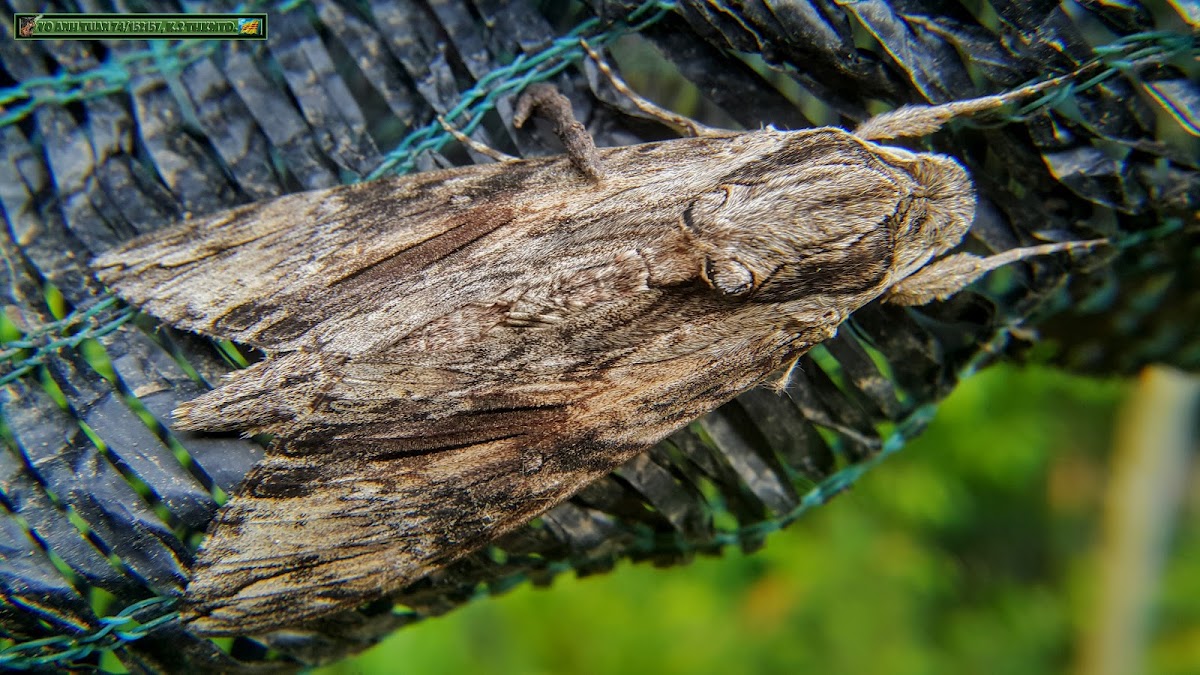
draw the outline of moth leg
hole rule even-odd
[[[944,300],[960,291],[987,272],[1007,264],[1031,257],[1058,252],[1090,248],[1108,242],[1103,239],[1086,241],[1050,244],[1014,249],[985,258],[967,253],[954,254],[933,262],[890,288],[883,298],[885,302],[907,306],[923,305],[935,300]]]
[[[517,161],[519,158],[513,156],[493,148],[470,137],[455,128],[446,121],[443,116],[438,115],[437,119],[443,129],[449,133],[460,143],[477,152],[498,162],[506,162]]]
[[[877,115],[865,121],[854,130],[854,134],[865,140],[884,140],[928,135],[935,132],[948,122],[956,118],[990,110],[1041,92],[1062,82],[1069,76],[1063,76],[1025,87],[1000,95],[994,95],[936,105],[910,105]]]
[[[573,165],[588,178],[598,182],[603,176],[600,160],[593,141],[583,124],[575,118],[569,99],[563,95],[551,84],[539,83],[527,87],[518,99],[513,116],[514,127],[521,128],[534,111],[555,125],[556,134],[562,142]]]
[[[778,377],[774,378],[765,384],[767,388],[776,394],[783,394],[786,390],[791,378],[793,372],[798,365],[801,356],[797,356],[790,361],[790,363],[778,371]]]
[[[688,136],[701,137],[727,137],[735,132],[708,126],[684,116],[677,114],[650,101],[631,89],[598,52],[584,39],[580,37],[580,43],[599,70],[616,90],[630,101],[642,113]]]

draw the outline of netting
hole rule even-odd
[[[1073,15],[1055,4],[995,3],[993,9],[919,2],[793,3],[733,8],[702,2],[594,3],[317,1],[239,7],[271,12],[269,44],[189,42],[33,43],[6,40],[0,51],[7,86],[0,92],[1,204],[5,212],[0,435],[0,596],[0,666],[40,669],[123,666],[134,671],[295,670],[363,649],[398,627],[526,581],[546,584],[556,573],[602,573],[623,558],[669,565],[736,546],[752,551],[770,534],[844,489],[919,432],[957,380],[1003,355],[1044,358],[1089,371],[1126,372],[1154,359],[1193,369],[1200,365],[1195,245],[1199,191],[1195,17],[1149,12],[1135,3],[1082,5]],[[648,85],[689,82],[679,100],[700,94],[711,104],[690,111],[753,128],[768,122],[786,128],[864,119],[873,102],[941,101],[992,93],[1092,64],[1085,77],[991,125],[960,125],[928,142],[971,167],[982,199],[969,246],[1004,250],[1026,240],[1109,237],[1116,245],[1108,257],[1040,261],[990,277],[977,291],[919,311],[872,304],[790,373],[783,396],[756,390],[705,417],[525,528],[385,601],[286,631],[217,643],[186,633],[172,615],[192,553],[213,513],[262,453],[252,440],[178,433],[162,423],[177,404],[194,397],[242,359],[235,346],[210,344],[134,314],[94,285],[85,261],[116,242],[181,218],[276,194],[481,159],[455,146],[436,115],[483,143],[523,154],[554,152],[553,138],[511,131],[511,96],[532,82],[552,80],[569,96],[601,146],[663,137],[663,129],[632,116],[584,57],[579,37],[631,64],[658,49]],[[224,3],[78,3],[54,11],[234,11]],[[1041,325],[1044,339],[1027,341],[1030,325]]]

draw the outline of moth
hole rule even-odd
[[[694,137],[597,151],[558,93],[536,86],[520,100],[519,112],[539,109],[557,122],[569,155],[455,168],[297,194],[190,220],[131,241],[93,261],[97,277],[130,303],[173,326],[253,346],[267,357],[174,412],[177,429],[273,434],[275,441],[210,527],[185,593],[182,619],[197,634],[258,634],[359,605],[397,590],[536,517],[679,428],[765,380],[835,333],[850,313],[875,299],[913,305],[952,295],[989,269],[1024,257],[1068,249],[1078,244],[1042,245],[987,258],[947,253],[961,242],[972,222],[976,199],[967,172],[953,158],[881,144],[887,138],[928,134],[953,117],[999,106],[1005,96],[903,109],[871,119],[852,133],[838,128],[730,132],[690,124]]]

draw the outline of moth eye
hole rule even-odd
[[[727,296],[734,297],[742,296],[754,289],[754,274],[743,264],[735,260],[715,260],[708,257],[705,262],[704,277],[712,287]]]

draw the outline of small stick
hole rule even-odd
[[[555,125],[554,131],[563,144],[571,161],[578,170],[594,182],[600,181],[603,176],[599,157],[592,139],[583,124],[575,119],[570,100],[559,92],[554,86],[547,83],[537,83],[526,88],[517,102],[513,117],[514,127],[521,128],[534,111]]]

